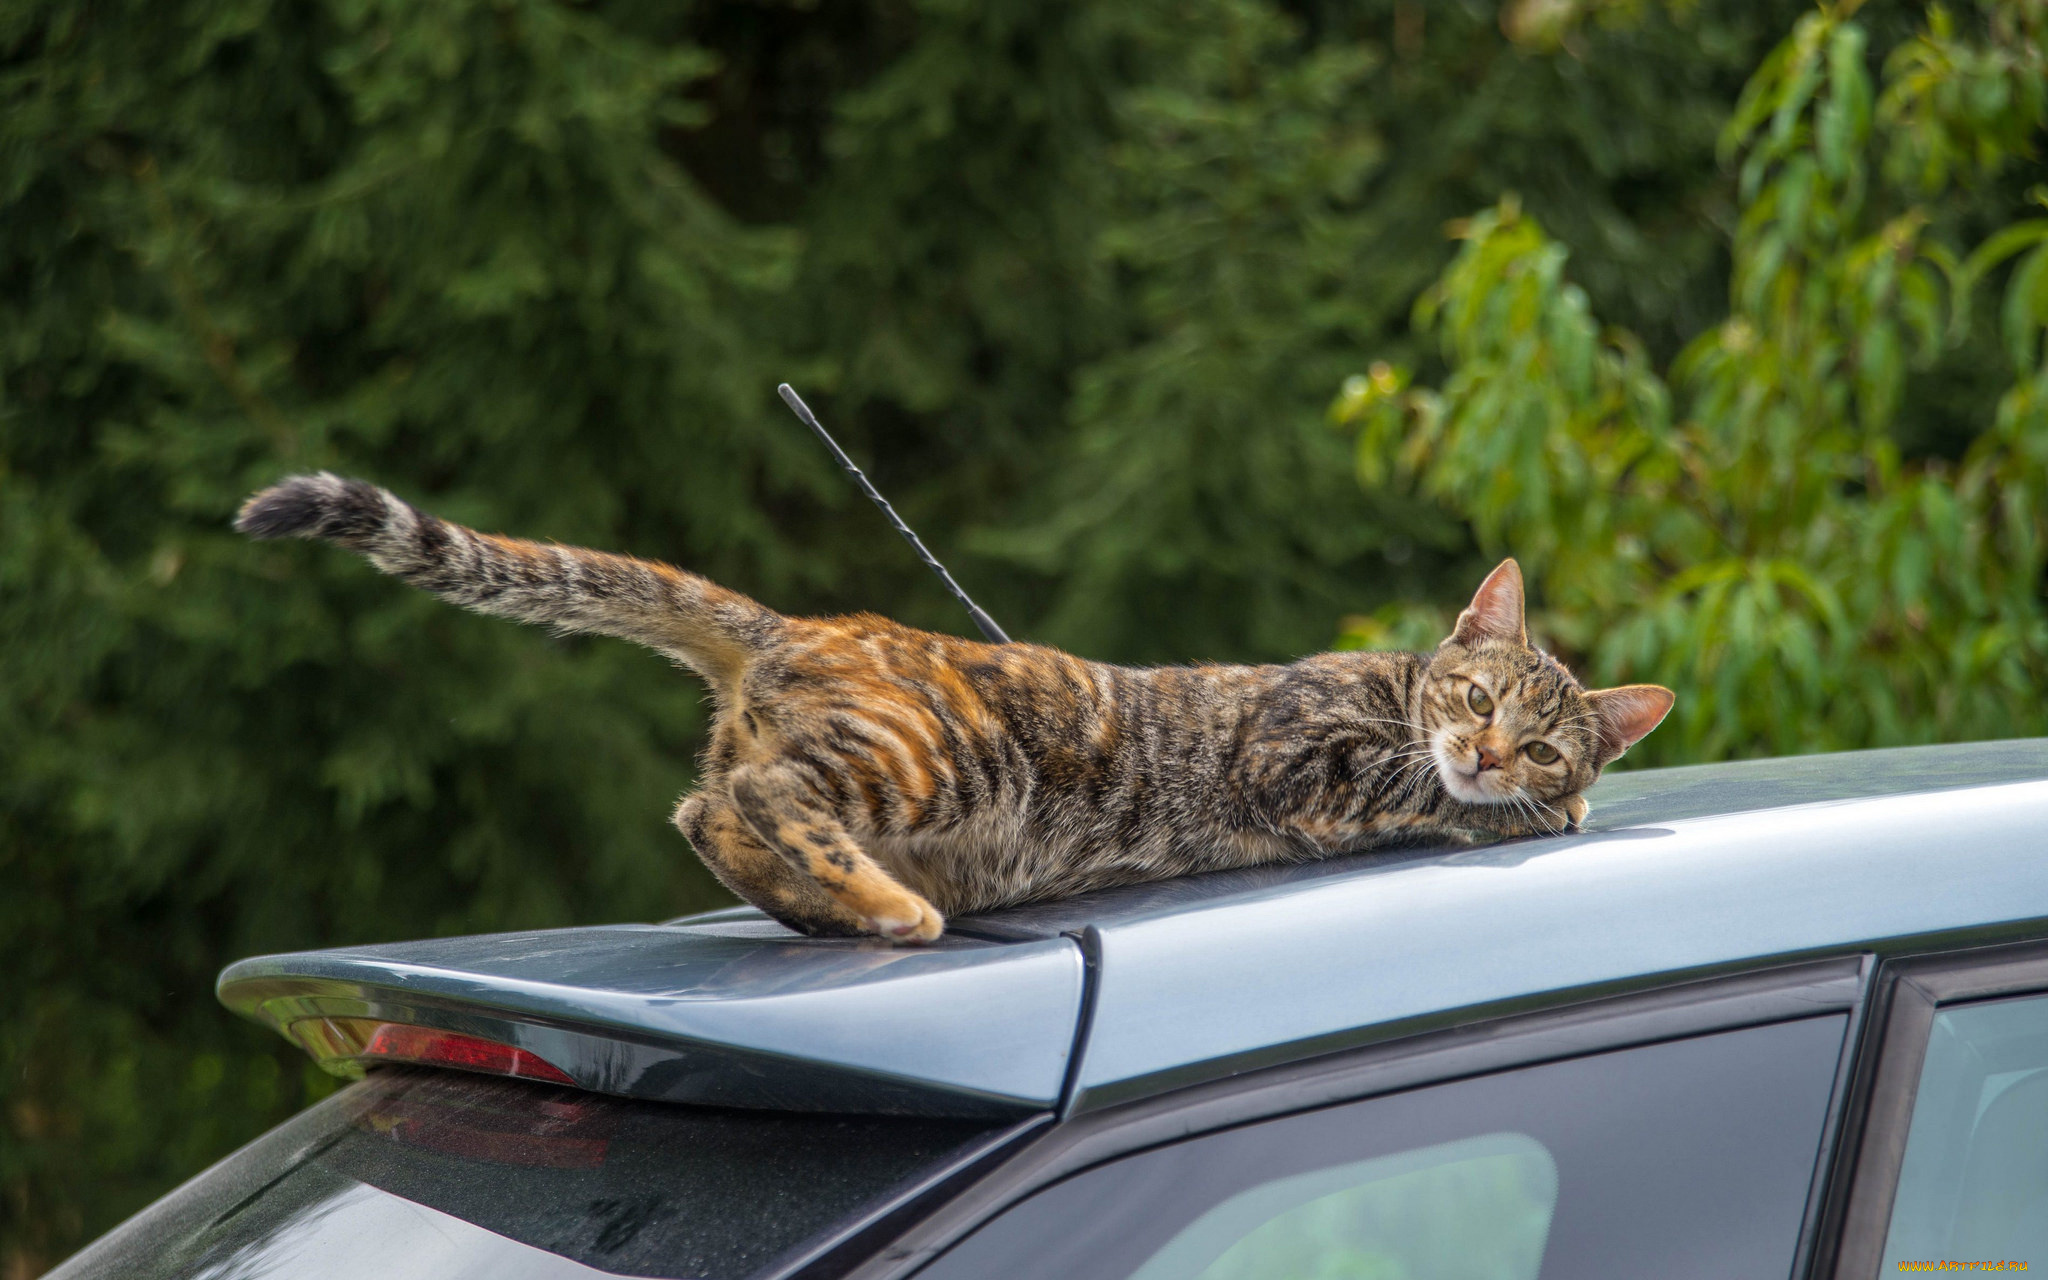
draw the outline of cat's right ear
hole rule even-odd
[[[1523,581],[1517,562],[1510,558],[1502,561],[1480,586],[1471,603],[1459,616],[1449,641],[1469,647],[1488,642],[1502,642],[1526,646]]]
[[[1594,714],[1594,726],[1599,742],[1602,766],[1619,756],[1658,725],[1674,704],[1675,696],[1671,690],[1658,685],[1631,685],[1587,692],[1585,696]]]

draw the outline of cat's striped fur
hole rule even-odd
[[[299,536],[337,541],[403,580],[479,612],[638,641],[701,673],[718,704],[698,790],[681,801],[673,819],[723,884],[776,918],[811,935],[875,933],[901,941],[932,940],[950,915],[1205,870],[1290,861],[1417,840],[1479,841],[1561,830],[1584,816],[1582,793],[1606,763],[1661,720],[1672,695],[1652,685],[1588,693],[1554,660],[1525,642],[1519,569],[1505,561],[1435,653],[1331,653],[1271,666],[1113,667],[1031,644],[992,645],[911,629],[877,616],[793,619],[687,571],[630,557],[488,535],[442,521],[369,484],[324,474],[292,478],[249,499],[236,526],[256,538]]]

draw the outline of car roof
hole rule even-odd
[[[2048,931],[2048,738],[1812,756],[1613,774],[1588,794],[1594,811],[1583,832],[1472,849],[1413,849],[1185,878],[951,921],[948,936],[928,949],[798,937],[745,907],[671,921],[363,946],[240,961],[221,974],[221,999],[324,1057],[336,1057],[328,1019],[387,1018],[494,1038],[534,1052],[588,1088],[643,1097],[747,1106],[992,1116],[1052,1108],[1075,1112],[1440,1024],[1446,1014],[1521,1010],[1623,987],[1848,951]]]

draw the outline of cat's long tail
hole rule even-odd
[[[255,538],[323,538],[359,552],[380,569],[451,602],[482,613],[552,626],[560,631],[611,635],[638,642],[687,664],[718,685],[736,684],[749,657],[779,633],[786,619],[745,596],[672,566],[620,555],[483,534],[422,512],[376,485],[323,473],[291,477],[252,496],[241,508],[234,527]]]

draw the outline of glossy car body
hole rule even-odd
[[[369,1038],[381,1026],[417,1027],[514,1047],[585,1090],[679,1108],[885,1115],[978,1126],[967,1140],[790,1246],[730,1274],[887,1277],[995,1272],[1032,1274],[1030,1220],[1119,1223],[1117,1171],[1315,1117],[1295,1147],[1365,1115],[1360,1134],[1397,1129],[1393,1099],[1446,1098],[1477,1115],[1507,1085],[1559,1090],[1541,1110],[1598,1105],[1586,1072],[1672,1045],[1696,1046],[1650,1073],[1657,1088],[1701,1072],[1691,1098],[1728,1083],[1728,1126],[1747,1124],[1741,1078],[1805,1055],[1796,1120],[1758,1120],[1750,1147],[1790,1142],[1777,1167],[1726,1177],[1774,1200],[1728,1221],[1773,1220],[1771,1230],[1700,1227],[1742,1242],[1687,1246],[1702,1274],[1871,1275],[1880,1263],[1930,1020],[1955,1003],[2047,988],[2048,740],[1809,757],[1617,775],[1599,784],[1585,832],[1468,851],[1412,850],[1167,882],[957,921],[930,949],[797,938],[746,908],[670,922],[417,942],[244,960],[221,975],[220,998],[336,1066],[378,1056]],[[1565,1262],[1587,1198],[1551,1164],[1543,1274],[1589,1274]],[[1138,1276],[1165,1275],[1221,1208],[1190,1202],[1191,1225],[1167,1242],[1132,1245]],[[1663,1274],[1687,1274],[1686,1259],[1659,1256],[1685,1229],[1642,1226],[1714,1192],[1673,1192],[1634,1215]],[[1503,1123],[1472,1168],[1538,1168],[1520,1121]],[[64,1275],[123,1274],[106,1244],[75,1259]],[[1596,1117],[1536,1146],[1557,1150],[1607,1122]],[[1063,1188],[1102,1187],[1050,1219]],[[1625,1255],[1621,1224],[1589,1257]],[[1659,1142],[1712,1144],[1712,1134],[1674,1130]]]

